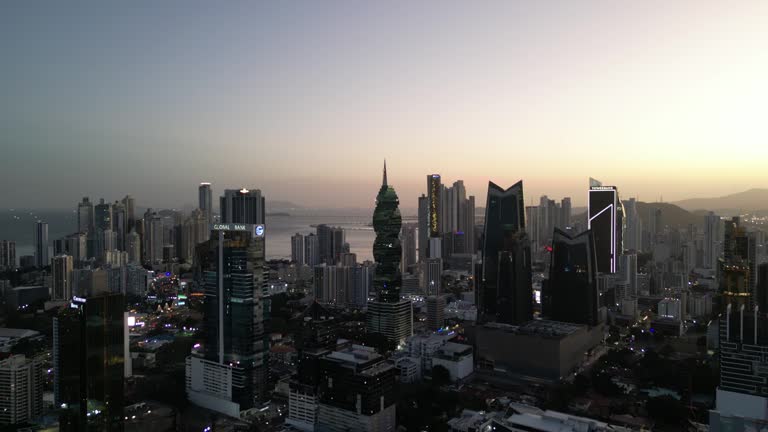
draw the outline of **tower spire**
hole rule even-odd
[[[382,184],[383,186],[387,186],[388,185],[387,180],[386,161],[386,159],[384,159],[383,176]]]

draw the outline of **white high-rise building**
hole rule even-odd
[[[206,221],[206,224],[213,224],[212,208],[213,204],[212,199],[212,194],[211,183],[204,182],[200,183],[199,190],[199,205],[198,207],[202,212]]]
[[[66,301],[71,299],[72,295],[73,260],[73,257],[69,255],[58,255],[53,258],[51,267],[52,275],[51,299],[55,301]]]
[[[29,359],[22,355],[14,355],[0,362],[0,425],[18,424],[32,421],[43,414],[43,389],[44,383],[42,358]]]

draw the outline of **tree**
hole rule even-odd
[[[686,420],[687,416],[685,406],[678,400],[670,396],[662,396],[648,399],[646,403],[646,408],[650,417],[660,422],[668,425],[679,426]]]

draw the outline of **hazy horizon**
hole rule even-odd
[[[390,178],[405,208],[416,208],[417,196],[426,191],[426,174],[440,173],[447,184],[461,178],[482,207],[489,179],[505,188],[523,178],[527,202],[537,203],[540,195],[572,197],[574,206],[585,206],[588,176],[618,187],[622,197],[652,202],[727,195],[768,185],[766,169],[768,125],[762,117],[768,94],[768,2],[746,1],[724,7],[720,1],[697,1],[624,3],[596,0],[581,2],[391,2],[311,1],[213,4],[202,2],[3,2],[0,6],[0,89],[4,102],[0,107],[0,179],[5,186],[0,205],[5,208],[74,208],[82,196],[115,200],[130,192],[141,206],[173,208],[195,203],[197,183],[210,180],[217,196],[225,188],[260,188],[269,199],[325,208],[372,208],[380,181],[382,160],[387,159]]]

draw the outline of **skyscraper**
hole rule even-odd
[[[209,225],[213,223],[213,213],[212,192],[211,183],[205,182],[199,184],[199,203],[198,208],[202,211],[207,224]]]
[[[409,268],[417,262],[416,247],[416,230],[417,226],[414,224],[403,224],[401,234],[402,255],[401,262],[401,273],[407,272]]]
[[[55,301],[66,301],[72,299],[73,256],[68,255],[58,255],[52,258],[51,274],[52,272],[52,282],[51,299]]]
[[[376,236],[373,247],[374,258],[377,264],[373,282],[378,301],[368,303],[367,326],[369,332],[383,334],[391,341],[396,342],[402,341],[412,333],[412,311],[410,301],[400,299],[401,278],[399,266],[402,252],[399,235],[401,229],[402,221],[399,209],[399,199],[393,187],[388,185],[386,166],[385,162],[383,173],[382,185],[377,196],[377,201],[373,216],[373,226]]]
[[[590,188],[588,194],[588,227],[593,233],[597,258],[597,271],[604,273],[615,273],[617,269],[617,259],[623,248],[621,240],[621,228],[623,223],[620,217],[618,192],[615,186],[604,186],[594,179],[590,179]]]
[[[340,253],[342,253],[345,241],[345,235],[344,230],[340,227],[332,227],[324,224],[320,224],[316,228],[318,243],[320,261],[329,265],[334,265],[337,261]]]
[[[106,203],[102,197],[99,204],[94,207],[94,226],[96,230],[112,230],[112,207],[110,203]]]
[[[125,237],[127,234],[127,230],[128,224],[126,210],[123,204],[117,201],[112,204],[112,230],[115,234],[116,241],[115,245],[115,249],[120,250],[125,250]]]
[[[295,263],[299,266],[304,265],[305,261],[305,256],[304,237],[301,233],[297,233],[291,237],[291,261]]]
[[[126,224],[125,230],[126,234],[132,229],[134,228],[136,220],[135,209],[135,199],[131,195],[127,195],[122,199],[122,204],[125,210]]]
[[[594,239],[591,231],[586,231],[574,236],[556,228],[553,237],[550,269],[547,287],[551,310],[543,310],[544,314],[553,320],[595,326],[598,322],[598,302],[596,262],[594,243]]]
[[[251,408],[258,402],[264,401],[268,393],[268,353],[269,299],[267,293],[267,279],[268,271],[265,266],[265,237],[264,225],[245,225],[245,231],[241,230],[242,225],[232,223],[216,233],[213,238],[197,247],[196,274],[200,275],[200,282],[205,287],[204,324],[206,338],[203,350],[187,358],[187,393],[190,401],[207,408],[237,417],[241,411]]]
[[[321,263],[319,252],[319,245],[318,236],[312,233],[304,237],[304,261],[308,266],[313,267]]]
[[[428,256],[428,247],[430,234],[429,205],[428,197],[423,194],[418,199],[418,253],[419,261],[425,260]]]
[[[442,191],[441,178],[439,174],[427,175],[428,207],[428,219],[429,237],[439,237],[442,232],[440,223],[441,217],[441,195]]]
[[[530,244],[525,231],[525,216],[523,190],[523,182],[520,181],[506,190],[489,181],[486,209],[484,239],[480,280],[480,288],[478,292],[478,309],[480,321],[518,324],[531,320],[533,311],[531,260]]]
[[[16,268],[16,245],[15,241],[7,240],[0,240],[0,269],[12,269]]]
[[[42,268],[49,265],[49,257],[48,224],[44,222],[38,221],[35,227],[34,243],[35,249],[35,267]]]
[[[704,246],[704,267],[711,269],[715,269],[720,255],[720,248],[723,236],[722,231],[722,223],[719,216],[710,211],[705,217],[704,223],[705,223],[704,229],[705,233]]]
[[[124,328],[125,324],[124,311],[125,303],[123,294],[103,294],[86,298],[74,297],[69,308],[64,308],[54,322],[54,394],[55,404],[60,410],[59,424],[62,432],[91,430],[106,431],[123,431],[124,379]]]
[[[228,189],[224,191],[224,195],[220,199],[220,217],[222,223],[265,224],[265,198],[259,189],[249,190],[244,188],[240,190],[232,190]]]
[[[83,197],[82,202],[78,203],[77,216],[78,214],[78,232],[83,233],[87,233],[93,230],[94,218],[94,208],[88,197]]]

